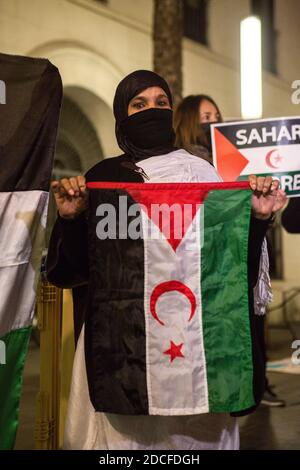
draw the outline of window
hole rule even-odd
[[[189,38],[202,44],[207,45],[207,10],[208,0],[183,0],[184,24],[184,36]]]
[[[268,71],[275,74],[277,73],[276,59],[277,39],[277,33],[274,27],[274,0],[251,0],[252,13],[257,16],[261,19],[262,27],[262,63],[264,68]]]

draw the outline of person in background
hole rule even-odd
[[[189,152],[213,164],[212,151],[212,146],[210,130],[212,124],[223,122],[223,118],[220,110],[217,104],[210,96],[203,94],[197,95],[189,95],[182,100],[177,107],[174,114],[174,127],[176,135],[175,145],[180,148],[183,148]],[[282,407],[285,406],[285,401],[279,398],[273,391],[273,387],[269,384],[266,373],[266,365],[267,359],[266,355],[265,332],[265,315],[256,315],[255,320],[256,336],[260,346],[262,358],[265,370],[265,390],[260,404],[268,406]],[[294,233],[295,228],[300,232],[300,198],[297,205],[292,200],[283,214],[283,225],[287,224],[286,229]],[[296,221],[294,215],[297,211],[298,217]]]
[[[212,164],[212,151],[210,133],[210,127],[212,123],[224,122],[220,111],[217,105],[211,97],[202,94],[200,95],[190,95],[183,99],[177,108],[174,117],[174,127],[176,135],[175,145],[179,148],[184,148],[189,152],[204,159]]]

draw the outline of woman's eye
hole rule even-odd
[[[170,105],[167,103],[169,102],[162,100],[164,101],[160,101],[159,100],[158,105],[162,107]]]
[[[140,102],[136,103],[135,102],[132,106],[137,109],[142,109],[144,107],[144,103]]]

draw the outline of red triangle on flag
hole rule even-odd
[[[249,182],[222,182],[192,183],[183,182],[181,183],[151,183],[111,182],[87,182],[88,189],[101,189],[124,190],[139,204],[143,205],[144,209],[148,216],[159,228],[175,251],[184,237],[196,214],[200,206],[204,201],[209,191],[220,189],[249,189]],[[160,210],[163,203],[166,215],[170,214],[170,220],[166,217],[154,217],[157,213],[161,214],[161,211],[153,211],[153,205],[159,206]],[[179,209],[179,215],[183,216],[176,218],[178,211],[174,215],[171,209],[176,204]]]
[[[205,199],[207,192],[206,190],[184,189],[180,188],[164,189],[155,189],[147,190],[147,183],[140,189],[128,189],[127,191],[136,202],[145,206],[147,210],[147,215],[159,228],[175,251],[184,237],[196,214],[199,207]]]
[[[249,161],[218,129],[214,129],[216,151],[217,169],[220,175],[224,181],[236,181],[239,176],[248,163]]]

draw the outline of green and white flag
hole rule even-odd
[[[0,78],[2,85],[2,99],[0,103],[1,120],[0,125],[0,288],[1,295],[0,306],[0,449],[13,449],[18,423],[19,405],[22,383],[23,368],[30,336],[35,307],[37,281],[39,275],[46,222],[50,181],[62,94],[62,87],[59,72],[48,60],[0,54]]]

